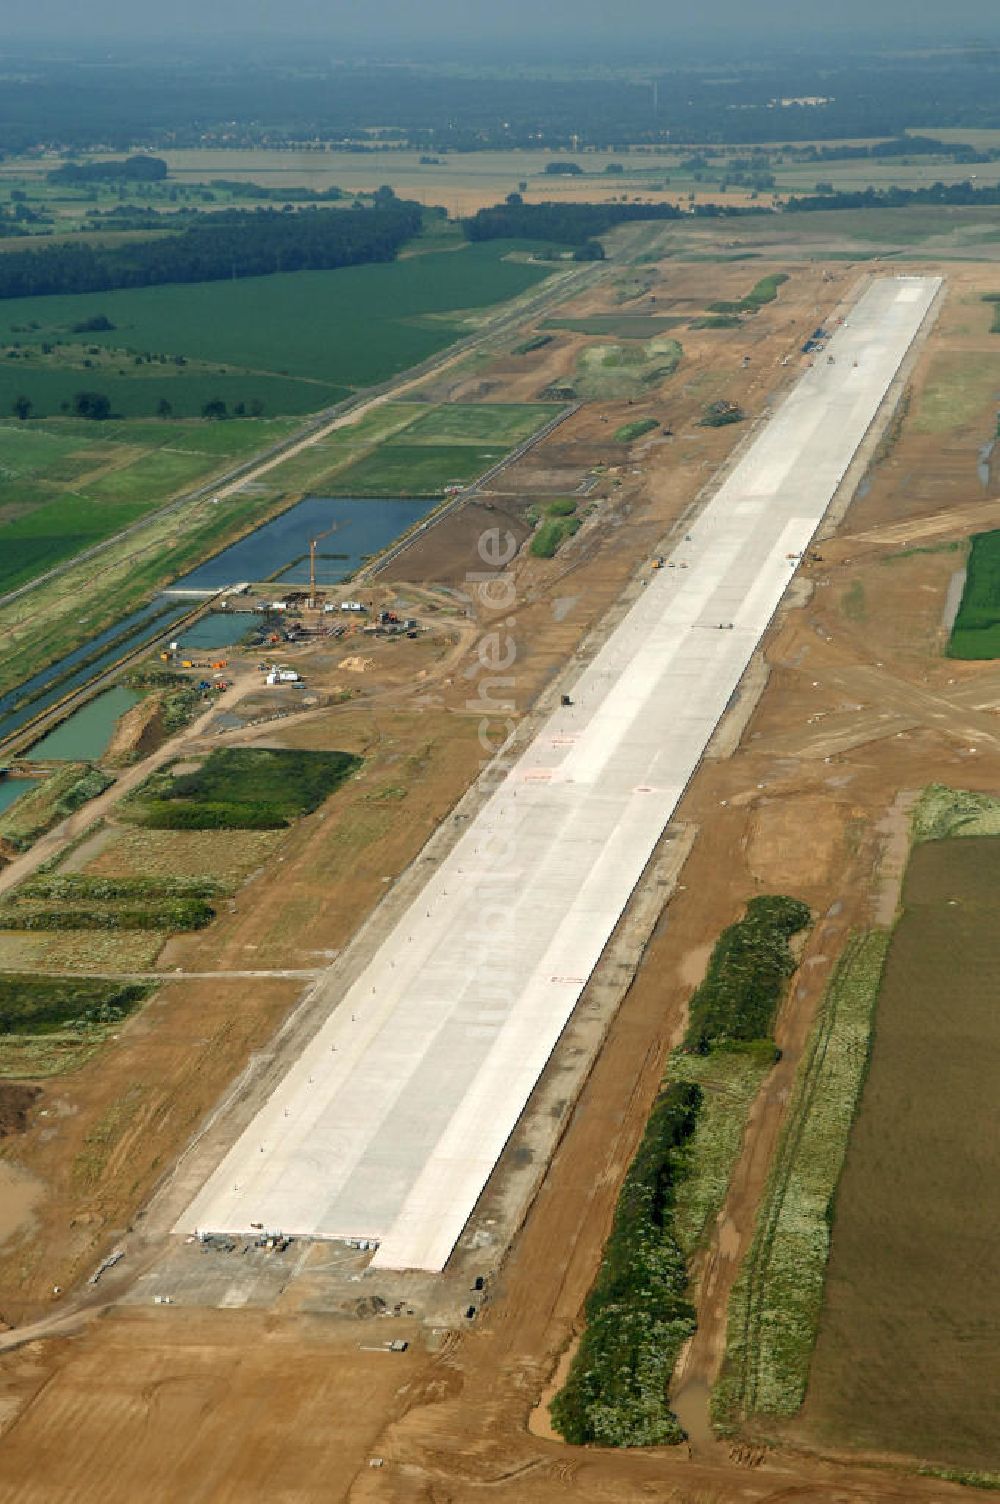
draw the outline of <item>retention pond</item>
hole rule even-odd
[[[309,541],[319,538],[316,557],[316,583],[327,585],[338,583],[353,574],[368,557],[381,552],[437,505],[437,499],[349,498],[309,497],[196,568],[176,583],[178,589],[220,589],[232,583],[273,581],[283,586],[309,584]]]

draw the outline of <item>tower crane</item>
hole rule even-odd
[[[320,541],[337,530],[339,524],[335,522],[328,528],[311,539],[309,543],[309,598],[307,604],[310,609],[315,608],[316,587],[315,570],[316,548]]]

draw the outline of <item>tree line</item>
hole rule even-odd
[[[421,230],[423,215],[421,205],[396,200],[373,208],[338,210],[307,209],[295,214],[266,209],[219,211],[175,235],[121,245],[58,244],[35,250],[13,251],[0,257],[0,299],[56,294],[70,294],[175,283],[192,283],[393,260],[401,246]]]
[[[526,204],[522,202],[508,202],[503,204],[481,209],[462,222],[464,234],[472,242],[501,238],[543,240],[557,245],[578,246],[622,223],[646,220],[674,220],[682,218],[682,211],[671,204],[612,204],[556,203]]]
[[[952,206],[992,206],[1000,204],[1000,185],[976,188],[969,180],[953,184],[936,183],[928,186],[908,189],[896,187],[881,189],[870,188],[846,192],[825,192],[821,194],[790,198],[784,206],[784,212],[806,212],[818,210],[854,210],[874,208],[898,208],[917,205]]]

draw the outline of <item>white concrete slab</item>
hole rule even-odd
[[[872,284],[824,354],[802,377],[674,553],[581,675],[571,705],[553,714],[345,996],[330,993],[330,1016],[180,1220],[177,1228],[247,1233],[254,1222],[300,1236],[378,1238],[377,1266],[434,1270],[442,1268],[795,570],[792,555],[806,549],[939,288],[938,279],[886,278]]]

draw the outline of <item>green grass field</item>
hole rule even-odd
[[[938,355],[932,363],[927,379],[911,422],[917,432],[931,434],[941,433],[976,422],[982,414],[986,432],[991,437],[995,429],[996,394],[1000,386],[996,357],[991,354],[951,353]]]
[[[326,484],[338,495],[418,496],[439,494],[448,484],[464,484],[478,477],[550,419],[559,409],[545,404],[500,405],[484,404],[445,404],[430,411],[414,403],[408,407],[415,417],[404,426],[398,426],[380,445],[354,463],[330,476]],[[404,413],[405,404],[394,404],[395,415]]]
[[[675,371],[683,355],[682,347],[677,341],[667,337],[658,337],[647,342],[626,345],[601,344],[588,347],[582,353],[573,378],[573,386],[578,395],[591,399],[633,397],[647,393]]]
[[[295,425],[293,419],[222,422],[96,423],[76,419],[0,423],[0,592],[10,590],[95,543],[109,537],[166,502],[173,495],[191,487],[286,435]]]
[[[963,595],[947,646],[947,656],[958,659],[978,660],[1000,658],[1000,530],[973,535]]]
[[[470,314],[525,292],[549,275],[552,268],[504,258],[511,247],[504,241],[405,257],[392,263],[219,282],[164,286],[62,297],[25,298],[0,302],[0,415],[22,394],[32,400],[36,417],[54,415],[82,389],[106,392],[114,410],[128,416],[153,416],[161,399],[169,401],[176,416],[197,415],[208,400],[262,402],[267,415],[309,412],[331,405],[353,389],[378,383],[432,355],[469,330]],[[86,336],[86,347],[70,332],[75,324],[103,314],[116,328]]]

